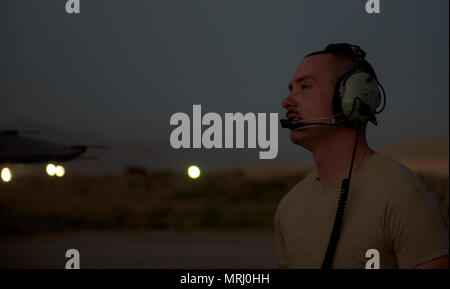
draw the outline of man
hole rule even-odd
[[[275,217],[275,231],[278,250],[278,268],[322,268],[334,222],[341,188],[340,183],[349,173],[352,157],[354,156],[350,186],[343,219],[338,231],[340,233],[335,250],[332,250],[330,268],[357,268],[364,269],[371,256],[366,256],[367,250],[374,249],[379,253],[379,268],[448,268],[448,232],[435,197],[425,184],[406,167],[386,156],[372,150],[367,143],[364,124],[356,128],[342,124],[336,125],[312,125],[291,131],[290,138],[293,143],[302,146],[313,154],[316,168],[284,196],[279,205]],[[356,51],[354,46],[347,44],[335,44],[328,46],[325,50],[308,55],[298,65],[289,83],[289,95],[283,100],[282,105],[287,111],[286,118],[291,121],[303,121],[307,124],[309,120],[328,119],[335,114],[334,100],[336,85],[341,76],[350,71],[363,71],[376,78],[375,73],[369,63],[357,55],[363,50]],[[358,134],[358,139],[354,155],[355,138]]]

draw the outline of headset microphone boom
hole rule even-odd
[[[343,122],[343,120],[339,120],[338,117],[344,115],[342,114],[337,114],[339,115],[335,115],[328,117],[323,117],[311,119],[301,120],[280,119],[281,126],[284,128],[287,128],[293,131],[295,131],[311,127],[322,126],[337,125]],[[322,120],[329,120],[329,122],[315,122]]]

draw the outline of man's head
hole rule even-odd
[[[282,105],[287,111],[286,118],[291,119],[298,118],[305,121],[312,119],[323,118],[320,122],[326,122],[328,117],[332,116],[335,112],[333,108],[333,97],[336,85],[342,75],[350,71],[359,70],[364,71],[376,77],[375,73],[369,63],[363,59],[365,53],[361,50],[355,52],[349,44],[338,44],[336,45],[330,45],[323,51],[316,52],[308,55],[302,60],[295,70],[293,75],[289,83],[289,95],[283,100]],[[328,138],[349,130],[349,128],[342,126],[318,126],[303,129],[291,132],[290,137],[293,142],[311,150],[321,143],[326,142]]]

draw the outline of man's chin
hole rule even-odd
[[[297,130],[295,131],[291,131],[290,134],[290,138],[293,143],[299,145],[303,145],[307,138],[305,132],[307,131],[303,130]]]
[[[337,129],[334,127],[323,127],[319,128],[307,128],[295,131],[290,131],[290,138],[293,143],[301,146],[306,149],[311,150],[317,143],[325,141],[331,137],[332,137],[333,131]]]

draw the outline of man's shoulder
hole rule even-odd
[[[372,182],[382,183],[393,186],[402,186],[405,182],[413,180],[417,182],[421,182],[420,178],[410,169],[406,166],[400,162],[384,154],[380,153],[377,153],[373,156],[374,160],[371,165],[367,172],[370,176]]]
[[[379,194],[385,195],[386,199],[402,201],[409,198],[414,198],[419,195],[427,198],[434,197],[430,189],[423,181],[423,180],[407,167],[399,161],[395,160],[388,156],[380,153],[377,153],[371,168],[367,171],[370,175],[369,181],[366,185],[377,188]]]

